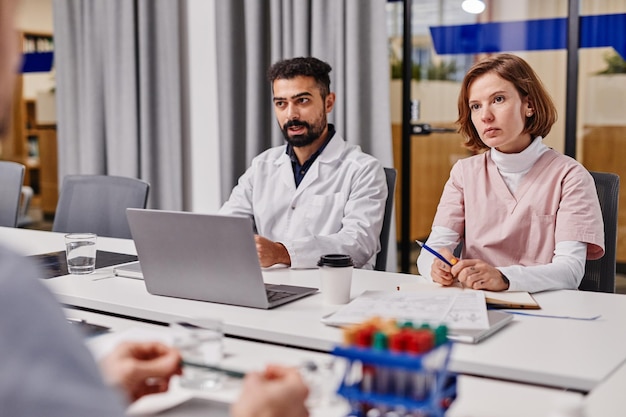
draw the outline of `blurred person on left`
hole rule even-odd
[[[231,417],[308,417],[309,413],[305,404],[309,391],[300,374],[296,368],[285,367],[276,365],[270,365],[262,372],[251,372],[246,375],[239,399],[231,406]]]
[[[100,363],[101,370],[105,380],[110,385],[117,388],[125,394],[129,401],[134,401],[146,395],[164,392],[168,390],[171,377],[182,373],[181,368],[181,357],[176,349],[158,342],[123,342],[115,347]]]
[[[146,395],[166,391],[172,376],[181,374],[181,358],[178,350],[157,342],[129,342],[118,344],[100,363],[100,370],[84,342],[82,335],[69,325],[58,302],[40,280],[42,273],[34,262],[0,245],[0,403],[2,416],[21,417],[43,416],[50,417],[124,417],[127,404]],[[304,417],[308,415],[304,404],[308,391],[296,370],[282,367],[269,367],[263,374],[253,373],[247,377],[242,397],[235,408],[237,417],[269,416]],[[6,135],[11,115],[10,108],[19,60],[14,19],[17,0],[0,0],[0,140]]]

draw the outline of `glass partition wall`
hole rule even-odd
[[[519,55],[529,62],[546,85],[557,107],[559,119],[545,140],[547,145],[576,158],[590,170],[618,173],[626,181],[626,35],[626,0],[414,0],[411,4],[411,124],[415,127],[411,136],[410,191],[410,242],[427,238],[443,187],[453,163],[470,154],[461,145],[462,137],[454,131],[460,82],[468,68],[475,62],[490,53],[507,52]],[[391,68],[391,93],[392,127],[396,168],[402,173],[402,82],[404,1],[389,1],[387,5],[387,22],[389,37],[389,57]],[[626,200],[621,200],[618,239],[618,270],[626,261]],[[576,24],[579,50],[568,59],[568,30],[572,30],[572,22]],[[415,273],[416,244],[410,244],[411,256],[408,265],[400,265],[399,270]],[[402,237],[401,211],[403,195],[397,192],[397,236]],[[577,73],[577,81],[568,93],[568,77]],[[573,96],[577,106],[566,106]],[[567,132],[574,132],[574,138],[566,138]],[[397,191],[402,190],[400,177]],[[569,15],[574,15],[574,21],[568,21]],[[621,199],[626,199],[626,193],[621,193]]]
[[[626,0],[580,0],[581,21],[586,23],[581,24],[581,47],[578,52],[579,62],[577,119],[576,130],[577,150],[576,157],[590,171],[612,172],[618,174],[621,178],[618,216],[617,251],[617,269],[619,273],[626,274],[626,37]]]

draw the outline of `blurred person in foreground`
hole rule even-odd
[[[0,246],[0,382],[0,402],[3,415],[15,417],[45,416],[50,417],[123,416],[126,404],[146,395],[167,390],[171,376],[181,373],[181,357],[175,349],[157,342],[128,342],[119,344],[101,361],[99,369],[79,334],[68,325],[59,305],[52,295],[39,281],[40,273],[32,262]],[[286,416],[299,417],[308,415],[303,405],[307,394],[306,387],[294,369],[271,367],[263,374],[252,373],[246,380],[241,397],[235,409],[237,417],[261,416],[275,417]],[[13,22],[17,0],[0,0],[0,138],[5,137],[11,117],[11,105],[16,72],[19,64],[18,41]]]

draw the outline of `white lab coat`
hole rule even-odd
[[[383,167],[377,159],[361,151],[360,147],[347,144],[337,132],[309,169],[298,188],[296,188],[291,162],[284,146],[273,147],[254,158],[250,167],[240,178],[229,199],[220,209],[219,213],[246,215],[253,217],[257,233],[273,241],[281,242],[289,252],[292,268],[314,268],[321,255],[333,253],[350,254],[356,267],[372,269],[380,246],[379,236],[382,228],[387,189]]]

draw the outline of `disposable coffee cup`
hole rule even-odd
[[[330,254],[321,256],[318,265],[320,269],[321,290],[324,304],[347,304],[350,300],[350,296],[353,266],[353,261],[349,255],[341,254]]]
[[[96,247],[97,235],[93,233],[71,233],[65,235],[66,254],[68,273],[77,275],[90,274],[95,271],[96,257]]]

